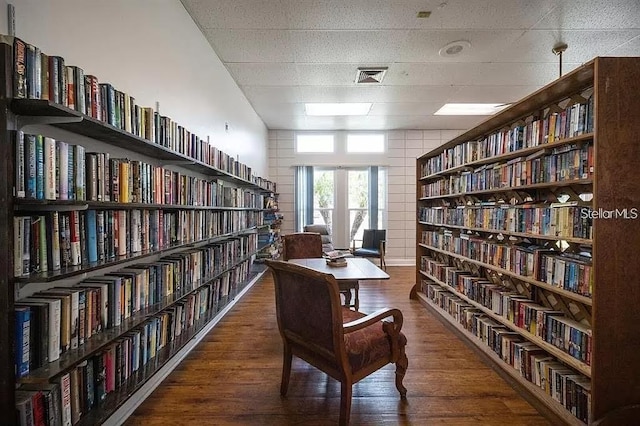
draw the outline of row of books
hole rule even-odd
[[[115,88],[110,83],[100,83],[97,77],[86,73],[80,67],[67,65],[63,57],[44,54],[38,47],[15,37],[1,36],[0,41],[3,49],[11,52],[9,57],[13,57],[12,92],[7,94],[7,98],[22,99],[38,99],[47,100],[74,110],[159,145],[251,182],[261,182],[255,179],[251,168],[210,144],[208,139],[202,139],[168,117],[161,115],[151,107],[142,107],[136,104],[134,97]],[[262,179],[268,188],[268,181]]]
[[[152,316],[114,341],[99,353],[76,364],[52,383],[47,385],[23,385],[18,389],[17,409],[20,417],[25,425],[68,425],[75,424],[92,408],[106,400],[107,395],[143,375],[146,368],[155,368],[153,363],[161,350],[176,350],[182,341],[181,337],[194,328],[197,329],[221,307],[227,297],[235,292],[238,283],[247,279],[249,273],[250,261],[242,263],[214,281],[203,286],[166,309]],[[42,395],[53,393],[44,416],[38,413],[42,411],[38,402]],[[46,421],[30,421],[29,419],[46,419]]]
[[[526,157],[519,157],[506,162],[502,162],[484,165],[472,171],[464,171],[459,174],[445,177],[421,186],[421,197],[425,197],[452,194],[463,194],[467,192],[519,187],[527,185],[554,182],[561,182],[582,179],[587,179],[593,176],[594,166],[593,144],[585,145],[572,144],[552,149],[550,154],[541,151]]]
[[[439,155],[431,158],[421,165],[421,176],[427,176],[483,159],[520,150],[548,144],[561,140],[581,135],[593,131],[593,96],[588,93],[588,99],[582,98],[580,102],[570,102],[559,111],[550,110],[546,117],[538,119],[531,116],[526,124],[516,124],[512,128],[501,130],[479,140],[465,142],[445,150]]]
[[[231,211],[189,210],[173,211],[132,209],[134,210],[94,210],[59,212],[55,211],[35,216],[14,216],[14,276],[18,277],[70,267],[94,264],[132,255],[165,249],[178,245],[201,241],[221,235],[248,230],[262,224],[264,219],[260,212],[250,211]]]
[[[141,161],[122,158],[110,158],[110,153],[98,152],[86,152],[84,147],[40,135],[25,134],[20,131],[16,133],[16,197],[30,199],[107,201],[123,203],[142,203],[176,205],[263,208],[266,196],[248,189],[232,187],[220,180],[208,180],[186,175]]]
[[[121,324],[149,307],[164,301],[169,297],[174,298],[179,297],[197,288],[256,251],[256,235],[243,237],[164,257],[154,262],[137,264],[100,276],[88,278],[71,287],[54,287],[15,302],[16,310],[16,333],[22,346],[16,350],[16,373],[20,378],[31,371],[58,359],[61,355],[84,345],[91,337]]]
[[[419,207],[419,220],[434,225],[445,225],[472,228],[479,228],[491,231],[500,231],[550,236],[591,239],[593,231],[593,221],[590,213],[592,208],[578,205],[575,201],[566,203],[554,203],[543,205],[526,204],[516,205],[487,203],[491,205],[446,207]]]
[[[586,423],[590,420],[591,394],[591,384],[588,378],[562,363],[548,353],[498,322],[487,316],[480,310],[457,296],[447,289],[427,280],[422,280],[421,285],[422,292],[436,305],[453,318],[494,352],[503,361],[514,368],[521,377],[539,387],[552,399],[557,402],[582,422]]]
[[[564,312],[545,307],[511,289],[477,276],[472,273],[424,256],[421,259],[421,270],[430,276],[443,282],[459,293],[482,305],[511,323],[542,339],[588,365],[591,363],[591,332],[590,328],[576,321],[565,317]]]
[[[451,231],[423,231],[421,237],[421,243],[449,252],[464,256],[474,260],[510,271],[515,274],[535,279],[574,293],[590,297],[593,292],[593,268],[590,256],[565,253],[549,248],[525,244],[511,244],[504,242],[498,242],[467,234],[454,235]]]

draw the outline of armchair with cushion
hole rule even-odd
[[[362,246],[356,249],[355,242],[359,240],[353,240],[351,254],[356,257],[379,258],[380,266],[383,270],[386,270],[385,254],[386,246],[386,230],[374,229],[365,229],[363,232]]]
[[[323,251],[325,253],[329,252],[334,250],[331,237],[328,226],[325,224],[313,224],[311,225],[305,225],[303,229],[305,233],[306,232],[312,232],[317,233],[321,235]]]
[[[323,257],[323,249],[321,235],[315,232],[299,232],[282,236],[283,246],[283,252],[282,257],[285,262],[292,259],[315,258],[319,258]],[[345,296],[345,305],[358,309],[359,305],[359,284],[357,280],[343,280],[340,284],[340,292]],[[351,290],[354,290],[353,303],[351,302],[352,298]]]
[[[405,352],[406,336],[401,332],[403,317],[398,309],[385,308],[368,315],[341,306],[337,282],[331,274],[325,274],[297,265],[279,261],[265,260],[273,275],[275,284],[276,311],[279,330],[283,341],[283,366],[280,393],[286,396],[291,372],[292,356],[296,356],[341,382],[340,425],[348,425],[350,416],[352,385],[390,363],[396,363],[395,386],[404,400],[407,391],[402,383],[408,364]]]

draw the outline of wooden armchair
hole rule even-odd
[[[283,252],[282,256],[285,261],[292,259],[313,258],[321,258],[323,254],[322,247],[322,240],[320,234],[309,232],[301,232],[297,233],[289,234],[283,236]]]
[[[386,230],[374,229],[365,229],[363,232],[362,246],[360,248],[356,248],[355,243],[356,239],[352,241],[352,247],[351,251],[353,256],[357,257],[378,258],[380,263],[380,267],[384,270],[386,270],[385,254],[386,248]]]
[[[341,382],[340,424],[346,426],[349,422],[353,384],[366,377],[389,363],[396,363],[396,388],[404,400],[407,391],[402,383],[408,364],[405,352],[406,338],[401,331],[404,316],[398,309],[385,308],[368,315],[341,306],[337,283],[334,277],[297,265],[279,261],[265,260],[266,265],[272,270],[275,283],[276,309],[278,324],[284,347],[281,387],[281,395],[285,396],[287,392],[293,355],[297,356],[335,379]],[[393,321],[381,321],[388,318]]]
[[[284,235],[283,238],[283,260],[287,261],[291,259],[316,258],[323,258],[323,246],[321,234],[314,232],[300,232]],[[340,284],[340,291],[345,298],[345,306],[353,307],[357,310],[359,306],[359,284],[357,280],[351,281],[342,281]],[[351,290],[355,291],[353,297]]]

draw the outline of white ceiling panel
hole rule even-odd
[[[419,28],[429,20],[419,19],[415,16],[418,11],[429,10],[434,10],[441,1],[427,0],[397,0],[391,1],[383,0],[283,0],[286,5],[288,18],[292,29],[347,30],[394,29],[411,28]]]
[[[603,56],[640,35],[640,29],[635,30],[600,30],[596,31],[590,30],[537,30],[529,31],[511,45],[503,54],[494,57],[494,61],[505,62],[547,62],[558,63],[558,58],[551,50],[557,43],[562,42],[567,44],[567,49],[563,54],[563,62],[585,63],[597,56]],[[640,50],[636,54],[640,55]]]
[[[636,37],[635,39],[631,40],[623,45],[622,45],[611,51],[605,56],[640,56],[640,37]]]
[[[370,116],[409,116],[416,115],[420,116],[427,115],[433,115],[439,108],[443,106],[443,102],[399,102],[395,103],[374,103],[369,113]]]
[[[534,28],[547,29],[563,29],[567,30],[576,29],[640,29],[640,0],[558,0],[558,7],[538,23]]]
[[[437,6],[445,2],[445,7],[435,7],[429,20],[431,28],[448,29],[527,29],[534,25],[554,8],[556,4],[563,0],[449,0],[436,2]]]
[[[447,101],[453,103],[512,103],[525,97],[539,89],[539,86],[510,86],[506,89],[505,86],[461,86]]]
[[[241,86],[246,84],[254,86],[258,84],[268,86],[278,86],[287,85],[292,86],[299,85],[298,73],[295,64],[289,63],[227,63],[227,68],[236,82]]]
[[[298,80],[300,85],[306,86],[313,85],[317,86],[332,85],[344,85],[349,86],[353,85],[355,80],[357,67],[362,64],[327,63],[323,64],[300,64],[296,65],[298,73]]]
[[[230,63],[239,62],[251,62],[255,63],[268,62],[294,62],[294,52],[289,31],[275,30],[239,30],[217,29],[205,29],[204,33],[207,38],[222,61]]]
[[[300,86],[301,99],[306,102],[419,102],[423,101],[436,102],[442,102],[452,96],[458,89],[451,86],[400,86],[378,85],[353,85],[352,87],[342,86]]]
[[[404,62],[483,62],[488,57],[494,57],[505,51],[508,46],[513,43],[523,34],[523,30],[481,31],[463,31],[415,30],[410,32],[400,52],[399,61]],[[464,40],[470,42],[471,46],[456,56],[448,57],[439,56],[439,50],[449,43],[459,40]]]
[[[247,98],[253,103],[255,102],[260,104],[279,103],[290,103],[299,102],[302,97],[301,92],[301,88],[297,86],[259,86],[243,85],[242,90]]]
[[[284,29],[288,27],[285,4],[280,0],[183,0],[183,4],[192,17],[197,17],[196,21],[201,29],[221,28],[268,29]]]
[[[563,55],[564,74],[597,56],[640,56],[640,0],[181,0],[255,110],[270,129],[336,130],[341,129],[466,129],[482,121],[487,117],[464,117],[434,116],[433,112],[446,102],[488,102],[509,103],[523,98],[559,76],[559,58],[550,51],[557,42],[566,42],[569,48]],[[371,114],[365,117],[307,117],[303,115],[303,102],[373,102]],[[381,85],[355,85],[356,69],[362,66],[385,66],[389,69]],[[457,56],[444,58],[437,55],[441,47],[456,40],[468,40],[472,46]],[[416,18],[417,11],[431,11],[431,17],[424,19]]]
[[[328,62],[337,63],[370,62],[384,63],[397,61],[398,53],[407,35],[407,30],[388,30],[386,31],[296,31],[292,32],[291,38],[294,49],[296,61],[300,63],[324,63]]]

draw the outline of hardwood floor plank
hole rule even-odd
[[[279,391],[282,363],[282,346],[276,323],[273,281],[267,274],[220,322],[124,424],[149,426],[162,425],[329,425],[338,423],[340,384],[299,359],[294,359],[287,398],[280,398]],[[418,302],[409,300],[409,292],[415,278],[414,267],[388,267],[391,280],[363,283],[360,287],[360,310],[367,313],[386,306],[399,308],[404,314],[403,331],[408,337],[407,352],[409,367],[403,383],[408,389],[407,402],[401,401],[395,386],[395,366],[389,365],[354,385],[351,416],[351,425],[419,425],[446,424],[459,426],[500,425],[549,425],[548,421],[521,397],[472,351],[452,334]]]

